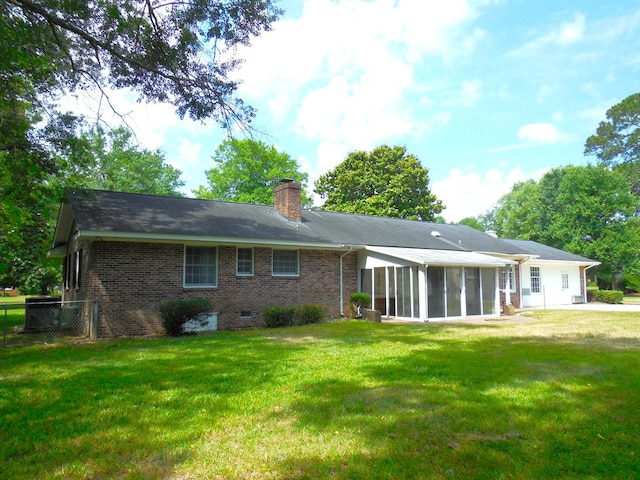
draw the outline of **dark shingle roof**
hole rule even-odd
[[[523,240],[505,239],[504,241],[531,255],[534,255],[542,260],[568,261],[577,262],[593,263],[593,260],[568,252],[533,241],[527,240]]]
[[[117,234],[121,237],[141,235],[150,236],[173,236],[195,240],[199,238],[236,240],[255,243],[287,242],[301,246],[322,244],[329,245],[365,245],[499,253],[507,255],[526,255],[530,253],[521,244],[496,238],[466,226],[424,222],[373,216],[310,210],[302,210],[302,222],[292,222],[281,216],[270,206],[177,197],[171,197],[92,190],[69,193],[70,210],[74,217],[77,229],[84,235]],[[57,232],[54,247],[63,242],[62,232]]]

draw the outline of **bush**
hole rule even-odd
[[[297,316],[298,324],[302,325],[318,323],[322,322],[324,316],[323,307],[318,305],[304,305],[298,308]]]
[[[599,290],[594,292],[594,296],[595,300],[605,303],[614,304],[619,304],[623,303],[623,292],[615,290]]]
[[[640,276],[635,275],[630,273],[625,273],[623,276],[623,280],[625,291],[629,293],[636,293],[640,292]]]
[[[366,308],[370,308],[371,302],[371,295],[363,292],[358,292],[350,295],[349,300],[351,305],[351,309],[354,317],[358,318],[362,318],[362,309]]]
[[[318,305],[304,305],[299,307],[289,306],[274,306],[266,307],[264,311],[265,324],[268,328],[272,328],[319,323],[323,320],[324,316],[323,307]]]
[[[200,298],[194,299],[174,300],[162,302],[160,307],[162,322],[167,334],[171,336],[179,336],[184,334],[184,327],[185,323],[191,320],[196,320],[200,314],[213,311],[213,306],[208,300]]]
[[[296,307],[290,307],[271,306],[265,308],[264,313],[265,323],[268,328],[273,328],[289,326],[293,326],[296,313]]]

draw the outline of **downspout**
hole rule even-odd
[[[349,250],[340,256],[339,263],[339,267],[340,289],[340,313],[341,317],[344,317],[344,296],[343,273],[343,261],[344,257],[353,252],[353,248],[349,246]]]

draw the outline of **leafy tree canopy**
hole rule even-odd
[[[466,217],[464,218],[457,223],[460,225],[462,225],[470,227],[476,230],[484,232],[486,230],[484,226],[479,219],[472,217]]]
[[[1,135],[10,128],[0,125],[0,259],[0,286],[18,286],[30,292],[44,292],[57,282],[60,274],[59,261],[46,259],[55,225],[59,204],[66,186],[104,189],[153,194],[179,195],[178,189],[182,184],[179,171],[166,164],[161,153],[141,149],[132,142],[131,132],[123,128],[107,132],[100,130],[83,132],[76,118],[62,115],[54,117],[45,128],[35,129],[30,122],[34,120],[23,112],[24,116],[14,122],[11,128],[24,130],[24,134],[14,137]]]
[[[637,200],[629,190],[628,184],[622,175],[603,166],[567,166],[554,169],[544,175],[538,183],[532,180],[515,185],[512,191],[500,199],[493,214],[496,229],[501,237],[533,240],[603,262],[597,271],[601,278],[612,279],[615,274],[637,265],[640,260],[637,246],[640,239],[640,232],[635,214]]]
[[[490,216],[493,222],[492,228],[497,231],[500,237],[518,239],[539,241],[540,229],[540,191],[538,183],[533,180],[516,183],[510,192],[499,199],[493,212]]]
[[[214,118],[228,127],[237,121],[248,123],[254,112],[235,96],[238,82],[228,76],[240,63],[233,55],[234,47],[248,44],[251,38],[268,29],[281,13],[272,0],[202,0],[190,2],[173,2],[126,0],[0,0],[0,74],[3,84],[10,85],[29,79],[33,93],[40,95],[92,87],[130,88],[138,93],[141,100],[173,103],[181,116],[188,115],[194,119]]]
[[[64,185],[106,190],[159,195],[180,196],[179,188],[185,185],[180,178],[181,171],[166,163],[163,153],[159,150],[153,151],[139,147],[135,142],[131,131],[123,127],[107,131],[101,128],[97,128],[90,132],[83,132],[73,148],[69,148],[62,167],[65,172]]]
[[[588,138],[585,145],[585,155],[594,155],[605,165],[618,168],[632,185],[636,193],[640,193],[640,93],[631,95],[609,109],[606,113],[607,120],[600,123],[595,134]]]
[[[293,179],[302,184],[303,198],[303,205],[310,206],[312,201],[306,193],[307,174],[301,172],[298,162],[285,153],[278,151],[275,147],[267,145],[263,142],[248,139],[240,140],[228,137],[217,149],[213,157],[216,166],[206,171],[208,185],[200,187],[192,192],[199,198],[207,198],[228,201],[269,205],[273,204],[275,187],[285,178]]]
[[[436,199],[429,189],[429,171],[421,165],[417,157],[407,153],[405,147],[381,145],[371,152],[357,151],[350,153],[344,161],[332,170],[318,178],[315,183],[315,192],[326,201],[321,208],[325,210],[429,221],[433,221],[443,208],[441,201]]]

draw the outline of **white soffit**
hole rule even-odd
[[[456,266],[479,267],[503,267],[507,265],[516,265],[517,262],[502,258],[471,252],[443,250],[390,247],[373,247],[367,246],[366,251],[377,253],[419,264],[438,266]]]

